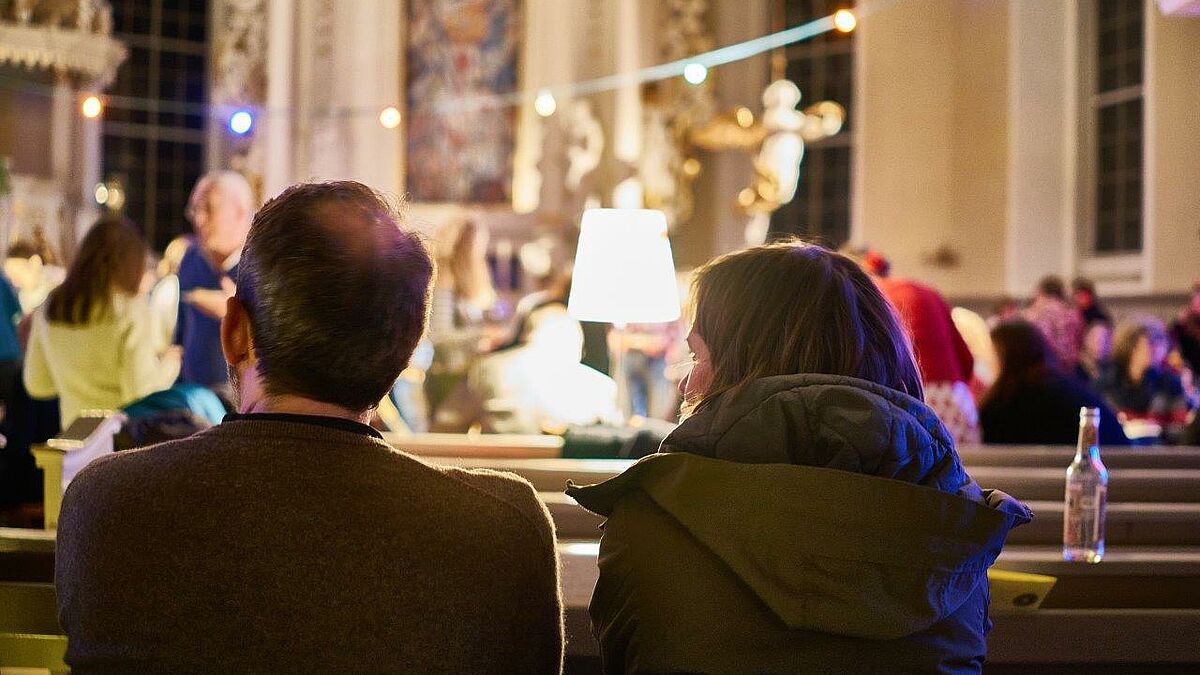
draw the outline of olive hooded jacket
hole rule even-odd
[[[567,492],[586,508],[607,517],[599,555],[600,577],[589,609],[607,672],[770,673],[980,672],[986,652],[988,593],[986,571],[1000,552],[1010,528],[1031,520],[1029,509],[1001,492],[980,490],[963,469],[947,431],[923,403],[900,392],[854,378],[820,375],[767,377],[705,406],[667,437],[659,454],[643,459],[619,476],[594,486],[569,487]]]

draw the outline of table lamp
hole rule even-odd
[[[644,209],[588,209],[583,215],[568,306],[569,315],[580,321],[611,323],[614,328],[613,352],[614,374],[618,387],[618,409],[626,419],[632,410],[625,362],[625,330],[629,323],[666,323],[680,318],[679,295],[665,217],[661,211]]]

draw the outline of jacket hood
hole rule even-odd
[[[982,492],[963,470],[946,431],[923,403],[898,392],[850,378],[827,376],[788,376],[759,380],[729,401],[719,401],[683,422],[664,442],[662,453],[644,458],[621,475],[597,485],[568,488],[568,493],[587,509],[608,517],[624,495],[641,490],[700,545],[712,553],[788,627],[875,639],[896,639],[925,629],[953,613],[985,578],[1011,528],[1031,520],[1026,506],[997,491]]]

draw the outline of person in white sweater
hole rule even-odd
[[[24,386],[34,399],[59,398],[62,428],[68,427],[85,409],[117,409],[154,392],[170,387],[179,373],[179,360],[177,352],[157,353],[149,307],[139,291],[147,254],[147,245],[128,222],[108,218],[94,225],[82,242],[64,281],[34,313],[23,373]]]

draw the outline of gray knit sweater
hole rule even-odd
[[[69,637],[67,660],[76,673],[157,672],[280,672],[558,673],[561,669],[563,639],[555,537],[550,517],[529,484],[515,475],[430,466],[368,435],[301,422],[247,419],[227,422],[190,438],[101,459],[83,470],[67,490],[59,523],[56,581],[61,621]]]

